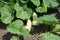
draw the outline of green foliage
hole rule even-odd
[[[32,10],[31,9],[26,7],[27,8],[24,8],[18,5],[20,4],[16,3],[14,7],[14,9],[15,9],[17,13],[16,12],[16,17],[19,18],[24,19],[22,20],[30,18],[32,14]]]
[[[47,12],[47,8],[45,4],[44,4],[41,6],[36,8],[36,11],[40,13],[45,12]]]
[[[10,40],[19,40],[21,39],[17,36],[13,36],[13,38],[12,36]]]
[[[11,5],[11,7],[13,7],[15,2],[14,0],[9,0],[9,2]]]
[[[57,24],[58,22],[57,18],[53,15],[45,15],[41,17],[33,17],[33,21],[36,21],[36,24],[50,24],[48,25],[53,24]]]
[[[28,30],[30,29],[26,29],[23,23],[23,21],[19,20],[17,20],[12,23],[8,25],[7,30],[12,33],[14,34],[23,35],[28,35],[30,31]]]
[[[38,17],[40,18],[38,19],[43,21],[43,23],[50,24],[48,23],[53,24],[58,23],[58,22],[57,18],[53,15],[45,15],[41,17]]]
[[[1,9],[0,12],[1,10],[1,21],[6,24],[11,23],[11,22],[14,17],[13,16],[13,12],[12,8],[8,5],[4,5]]]
[[[58,0],[42,0],[43,3],[42,4],[40,0],[31,0],[33,4],[37,6],[36,11],[40,13],[45,12],[47,12],[47,7],[52,8],[54,8],[58,6],[59,5],[57,1]]]
[[[55,28],[52,30],[54,32],[58,34],[60,34],[60,24],[56,24]]]
[[[8,24],[7,29],[10,32],[14,34],[17,34],[17,35],[23,35],[23,36],[28,35],[30,32],[33,24],[33,26],[36,26],[41,24],[54,25],[54,29],[53,26],[50,27],[53,28],[53,30],[52,31],[56,33],[60,34],[60,31],[59,31],[60,29],[59,29],[60,28],[60,24],[58,22],[57,18],[54,15],[43,15],[43,16],[40,16],[38,17],[37,13],[38,14],[38,11],[39,13],[47,12],[47,10],[48,8],[54,8],[57,7],[59,4],[58,4],[57,0],[43,0],[41,1],[41,0],[10,0],[8,1],[8,0],[0,0],[0,19],[3,23]],[[53,34],[50,34],[49,32],[48,37],[46,40],[49,39],[50,40],[51,38],[50,38],[51,36],[52,35],[52,37],[54,37],[52,40],[54,40],[54,38],[57,38],[60,39],[60,38],[59,38],[55,36],[55,37],[53,36]],[[11,38],[11,40],[20,40],[17,36],[14,36]],[[43,40],[46,38],[46,35],[45,36],[43,36],[44,39]],[[33,5],[29,5],[33,3]],[[56,24],[59,24],[59,25],[56,25]],[[33,9],[33,8],[35,8]],[[35,13],[35,12],[37,12]],[[25,21],[27,21],[25,22]],[[16,18],[16,19],[15,19]],[[14,20],[15,20],[15,21]],[[50,38],[50,39],[49,38]],[[56,40],[56,39],[55,40]]]
[[[42,40],[60,40],[60,37],[58,35],[54,35],[54,34],[47,32],[49,33],[44,33],[46,34],[42,35]]]
[[[39,6],[40,4],[40,0],[31,0],[31,1],[34,5]]]
[[[53,8],[58,6],[59,5],[57,1],[58,0],[43,0],[44,4],[46,4],[47,7],[49,7]]]
[[[0,3],[0,7],[5,4],[1,2]]]
[[[28,29],[24,28],[21,29],[21,34],[25,36],[29,34],[30,31]]]
[[[12,33],[16,34],[20,34],[20,31],[23,25],[24,25],[22,21],[21,20],[17,20],[12,23],[8,25],[7,30],[11,32]]]

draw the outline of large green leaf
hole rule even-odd
[[[6,24],[11,23],[11,22],[13,19],[13,12],[12,8],[8,5],[3,5],[5,6],[1,7],[0,13],[1,11],[1,21]]]
[[[57,24],[53,30],[52,31],[56,33],[60,34],[60,24]]]
[[[45,12],[47,12],[47,8],[45,4],[44,4],[41,6],[36,8],[36,11],[40,13]]]
[[[39,6],[40,4],[40,0],[31,0],[31,1],[34,5]]]
[[[12,36],[10,40],[19,40],[21,39],[17,36]]]
[[[8,25],[7,30],[14,34],[23,35],[23,36],[28,35],[30,31],[28,30],[30,29],[24,28],[27,26],[24,26],[22,21],[21,20],[17,20],[12,23]],[[28,25],[28,27],[29,27],[29,26]]]
[[[51,24],[57,24],[58,22],[57,18],[54,15],[44,15],[40,17],[37,17],[37,18],[35,17],[32,19],[36,21],[36,24],[48,24],[51,25]],[[36,18],[36,19],[35,19]]]
[[[45,15],[41,17],[38,19],[43,21],[43,23],[50,24],[54,24],[58,23],[58,22],[57,18],[53,15]]]
[[[46,6],[48,7],[52,7],[53,8],[58,6],[59,5],[57,1],[58,0],[43,0],[44,4],[48,5]]]
[[[17,2],[14,7],[14,8],[16,11],[17,12],[16,15],[17,18],[26,19],[30,18],[32,14],[32,10],[31,9],[26,7],[26,8],[19,6],[19,4]]]
[[[19,20],[17,20],[12,23],[8,25],[7,30],[11,32],[11,33],[18,34],[22,34],[20,33],[22,26],[23,28],[23,21]]]
[[[36,11],[40,13],[45,12],[47,12],[47,9],[43,7],[38,7],[37,6]]]
[[[42,35],[42,40],[60,40],[60,36],[52,34],[53,33],[44,33],[46,34]]]

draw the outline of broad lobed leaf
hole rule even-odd
[[[36,8],[36,11],[40,13],[45,12],[47,12],[47,8],[46,4],[42,4],[42,6]]]
[[[14,17],[13,16],[13,11],[9,5],[3,5],[5,6],[1,7],[0,13],[1,11],[1,21],[6,24],[11,23],[11,21],[12,21]]]
[[[33,22],[35,19],[36,23],[37,24],[50,24],[48,25],[53,24],[57,24],[58,22],[57,18],[53,15],[44,15],[40,17],[33,17]]]
[[[12,33],[16,34],[20,34],[21,28],[22,28],[24,24],[23,25],[23,21],[19,20],[17,20],[12,23],[8,25],[7,30],[11,32]]]
[[[18,5],[20,4],[16,3],[14,7],[14,8],[16,11],[16,17],[19,18],[23,19],[24,20],[30,18],[32,14],[32,10],[29,8],[24,8]]]
[[[14,34],[23,35],[24,36],[29,34],[30,30],[26,28],[25,27],[23,23],[23,21],[19,20],[17,20],[12,23],[8,25],[7,30],[12,33]],[[28,27],[29,27],[29,26],[28,25]]]
[[[50,24],[48,23],[54,24],[58,23],[58,22],[57,18],[53,15],[45,15],[39,18],[39,19],[43,21],[43,23],[45,23]]]
[[[58,6],[59,5],[57,1],[58,0],[43,0],[44,4],[48,5],[46,6],[49,7],[53,8]]]

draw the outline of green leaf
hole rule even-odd
[[[16,1],[13,0],[9,0],[9,2],[11,5],[12,8],[14,6],[14,2]]]
[[[19,20],[17,20],[12,23],[8,25],[7,30],[11,32],[12,33],[17,34],[21,34],[21,29],[23,26],[23,21]]]
[[[1,21],[6,24],[11,23],[11,21],[12,21],[14,17],[13,16],[13,12],[12,8],[8,5],[3,5],[5,6],[1,7],[1,12],[0,10],[1,14]]]
[[[54,33],[60,34],[60,32],[56,32]]]
[[[34,5],[39,6],[40,4],[40,0],[31,0],[31,1]]]
[[[0,7],[4,5],[4,3],[0,2]]]
[[[56,33],[60,34],[60,24],[57,24],[53,30],[52,31]]]
[[[59,5],[57,1],[58,0],[43,0],[43,3],[47,5],[47,7],[52,7],[53,8],[58,6]]]
[[[14,34],[23,35],[24,36],[29,34],[30,30],[29,31],[26,27],[25,29],[26,26],[24,26],[22,21],[21,20],[17,20],[15,21],[11,24],[8,25],[7,30]]]
[[[60,40],[60,36],[56,35],[53,34],[48,32],[49,33],[45,33],[42,37],[42,40]]]
[[[19,0],[23,3],[26,3],[30,0]]]
[[[10,40],[19,40],[21,39],[17,36],[12,36]]]
[[[14,0],[10,0],[8,1],[12,4],[14,4]]]
[[[53,15],[45,15],[41,17],[38,19],[43,21],[43,23],[48,24],[54,24],[58,23],[58,22],[57,18]]]
[[[28,35],[30,31],[28,29],[24,28],[21,29],[21,34],[25,36],[26,35]]]
[[[57,18],[53,15],[44,15],[40,17],[37,17],[35,20],[34,18],[32,19],[36,21],[36,24],[49,24],[49,25],[53,24],[57,24],[58,22]]]
[[[0,16],[1,14],[1,5],[0,7]]]
[[[45,4],[41,6],[36,8],[36,11],[40,13],[45,12],[47,12],[47,8]]]
[[[32,10],[29,8],[25,8],[18,5],[20,4],[16,3],[14,7],[14,9],[15,9],[17,13],[16,12],[16,17],[19,18],[24,19],[22,20],[29,19],[30,18],[32,14]]]

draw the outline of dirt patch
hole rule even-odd
[[[7,30],[4,30],[0,29],[0,40],[4,39],[2,38],[7,32]]]

